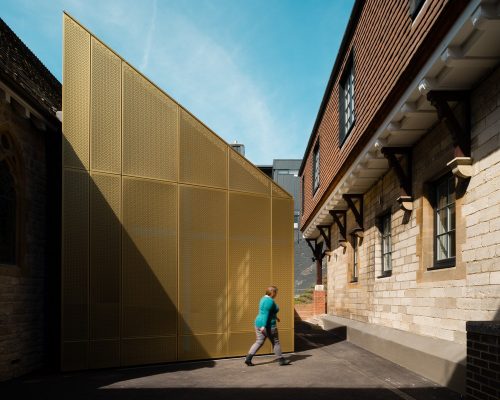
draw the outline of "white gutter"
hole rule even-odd
[[[482,4],[487,7],[491,6],[491,2],[487,2],[483,0],[473,0],[462,13],[440,44],[436,49],[415,79],[410,84],[396,105],[391,111],[368,144],[351,166],[311,221],[304,230],[303,236],[306,238],[311,238],[318,225],[322,224],[321,216],[328,215],[330,209],[334,209],[342,200],[342,194],[347,193],[351,185],[348,181],[356,176],[355,170],[359,168],[360,164],[374,157],[371,153],[375,152],[387,144],[387,137],[391,135],[384,134],[395,116],[401,109],[412,93],[418,88],[426,91],[425,82],[433,81],[430,79],[423,80],[434,64],[438,61],[449,45],[466,23],[470,20],[475,27],[481,26],[481,18],[485,17],[478,7]]]

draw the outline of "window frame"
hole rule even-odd
[[[391,221],[392,214],[390,209],[377,217],[378,223],[378,227],[380,234],[381,265],[381,273],[379,277],[386,277],[392,275],[392,252],[393,254],[392,245],[392,219]],[[390,251],[384,253],[384,241],[387,237],[389,240],[389,245]],[[389,253],[390,264],[390,268],[386,268],[384,261],[385,257],[383,257]],[[389,231],[387,235],[384,234],[384,229],[386,225],[386,222],[388,222],[389,229],[387,230]]]
[[[357,235],[355,234],[351,234],[351,242],[353,254],[352,261],[352,265],[350,277],[350,283],[357,283],[359,279],[359,239]]]
[[[411,20],[415,20],[422,8],[426,1],[427,0],[409,0],[409,13]]]
[[[433,245],[433,266],[428,270],[431,270],[455,267],[456,263],[456,207],[455,178],[452,173],[447,173],[434,181],[432,184],[432,195],[433,201],[432,205],[433,209],[433,231],[432,235]],[[454,256],[439,260],[437,259],[438,245],[438,237],[446,235],[449,237],[450,232],[453,232],[454,248]],[[453,196],[453,202],[449,202],[443,207],[439,209],[438,192],[438,188],[445,180],[447,183],[447,197]],[[446,232],[438,234],[437,232],[438,224],[438,213],[444,209],[447,209],[447,228]],[[454,216],[455,220],[453,224],[454,228],[452,229],[448,229],[450,225],[450,213],[449,215],[450,206],[452,206],[455,210]],[[450,192],[450,187],[453,187],[453,192]],[[447,251],[449,252],[449,241]]]
[[[339,147],[342,147],[349,136],[356,122],[355,91],[355,87],[356,83],[354,65],[354,50],[351,50],[339,82]],[[345,111],[345,91],[346,83],[349,79],[351,91],[350,96],[350,104],[352,104],[352,121],[346,130]]]
[[[16,229],[15,240],[15,263],[13,264],[0,261],[0,275],[15,276],[24,273],[24,266],[23,253],[25,245],[24,238],[24,223],[25,219],[24,206],[24,170],[18,145],[16,140],[10,133],[8,129],[0,129],[0,150],[3,154],[2,159],[6,162],[7,168],[13,180],[16,199],[15,222]],[[5,148],[4,140],[10,144]]]
[[[312,156],[312,192],[313,196],[314,196],[320,186],[320,144],[318,139],[314,147]]]

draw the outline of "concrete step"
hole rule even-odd
[[[450,388],[461,393],[465,393],[466,351],[466,344],[453,342],[382,326],[330,315],[322,315],[322,325],[326,331],[339,330],[345,329],[346,339],[354,344],[404,367],[425,377],[439,384]]]

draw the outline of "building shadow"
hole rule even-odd
[[[319,327],[301,320],[295,320],[295,351],[301,352],[326,346],[346,340],[346,327],[344,326],[329,330],[324,330]]]
[[[179,233],[176,226],[162,226],[162,219],[140,217],[148,214],[150,200],[140,196],[140,184],[134,194],[141,204],[128,205],[128,212],[122,202],[123,180],[121,175],[103,174],[89,174],[69,143],[62,134],[62,149],[75,168],[63,170],[65,175],[74,174],[64,182],[71,187],[62,188],[60,182],[64,181],[62,163],[55,161],[51,169],[53,178],[53,205],[50,212],[55,221],[64,221],[65,233],[61,232],[61,223],[52,225],[51,263],[64,266],[50,276],[48,283],[50,316],[47,328],[53,336],[50,348],[58,357],[51,356],[50,371],[96,369],[158,364],[190,359],[208,360],[199,363],[167,365],[165,371],[214,367],[213,356],[190,328],[190,324],[179,311],[179,287],[184,284],[186,292],[195,289],[179,281],[177,260],[180,256],[177,243]],[[120,214],[125,218],[126,211],[128,216],[128,226],[123,226]],[[144,178],[145,186],[159,184]],[[63,260],[61,256],[61,243],[65,243]],[[175,254],[168,254],[171,248],[176,248]],[[52,310],[62,310],[61,315]],[[65,360],[63,366],[58,360]]]

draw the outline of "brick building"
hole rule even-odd
[[[0,380],[11,378],[49,364],[57,358],[58,314],[57,302],[59,266],[58,210],[60,206],[59,176],[60,152],[60,124],[55,112],[61,108],[61,85],[57,80],[0,18],[0,250]]]
[[[328,315],[323,319],[326,326],[345,325],[350,340],[444,385],[464,392],[466,347],[466,321],[500,319],[500,149],[500,5],[498,1],[470,1],[420,0],[393,2],[356,0],[301,166],[303,205],[300,226],[319,263],[325,257],[328,268]]]

